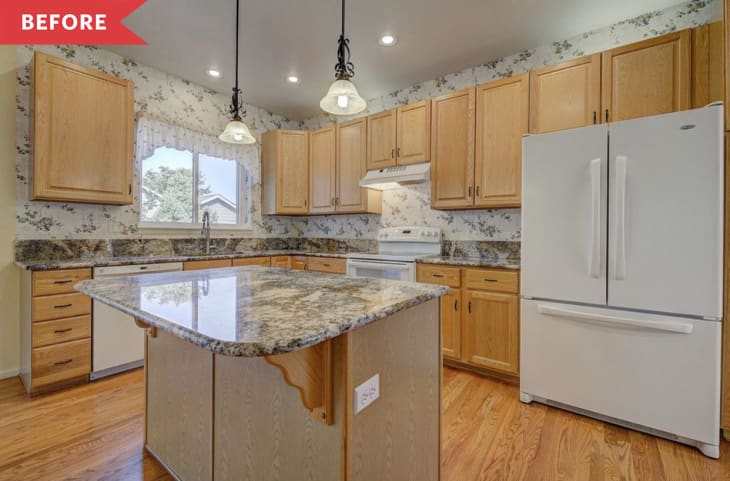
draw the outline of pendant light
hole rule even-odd
[[[227,125],[225,129],[219,136],[220,140],[228,143],[239,144],[255,144],[256,140],[251,133],[249,129],[242,120],[246,115],[246,111],[240,98],[241,94],[239,87],[239,77],[238,73],[239,69],[239,18],[240,0],[236,0],[236,11],[235,60],[235,85],[233,89],[232,101],[229,109],[232,119]]]
[[[320,107],[326,112],[337,115],[351,115],[356,114],[362,111],[366,108],[366,102],[359,94],[355,86],[350,80],[354,75],[354,66],[350,59],[349,39],[345,38],[345,0],[342,0],[341,34],[338,41],[338,49],[337,53],[338,61],[335,67],[336,79],[320,102]]]

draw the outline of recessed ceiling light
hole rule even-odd
[[[290,83],[294,84],[298,84],[300,81],[299,77],[295,75],[290,75],[288,76],[287,77],[287,81]]]
[[[383,35],[380,39],[379,41],[380,45],[387,46],[391,46],[395,44],[396,42],[396,38],[392,35],[387,34],[389,35]]]
[[[208,75],[215,78],[220,78],[221,76],[221,72],[217,70],[213,69],[209,69],[211,70],[208,70]]]

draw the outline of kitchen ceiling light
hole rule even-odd
[[[235,52],[236,57],[235,62],[235,85],[233,89],[232,101],[229,109],[232,119],[227,125],[224,131],[219,135],[219,139],[224,142],[238,144],[254,144],[256,140],[251,133],[249,129],[242,120],[247,115],[241,99],[241,91],[239,88],[238,66],[239,62],[239,34],[240,0],[236,0],[236,19]]]
[[[295,75],[291,75],[287,77],[287,81],[290,83],[294,84],[298,84],[300,81],[299,77]]]
[[[355,86],[350,80],[354,75],[354,66],[350,59],[350,53],[349,40],[345,36],[345,0],[342,0],[341,34],[338,40],[337,63],[335,67],[336,79],[320,102],[320,107],[326,112],[337,115],[353,115],[365,110],[367,105],[365,101],[359,94]]]
[[[209,76],[216,78],[220,78],[221,76],[221,72],[217,70],[213,69],[211,69],[207,72]]]
[[[385,46],[393,46],[396,42],[396,38],[392,35],[383,35],[380,39],[379,41],[380,45]]]

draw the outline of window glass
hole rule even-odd
[[[235,162],[205,155],[200,153],[198,157],[199,179],[199,208],[198,215],[201,220],[203,213],[207,211],[213,224],[239,224],[239,217],[238,164]]]
[[[188,151],[181,151],[165,147],[156,148],[154,155],[142,161],[141,215],[142,222],[157,223],[193,223],[193,187],[194,183],[193,154]]]

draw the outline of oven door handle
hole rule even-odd
[[[348,265],[355,268],[367,268],[386,269],[409,270],[412,268],[412,263],[398,263],[376,262],[367,262],[349,260]]]

